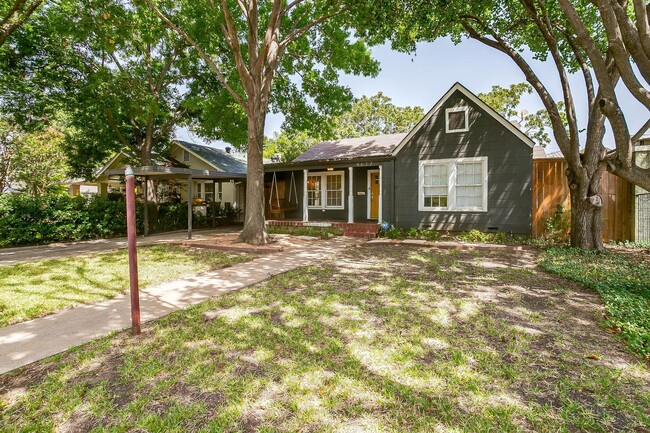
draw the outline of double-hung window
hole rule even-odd
[[[475,158],[467,158],[432,160],[426,160],[420,161],[419,172],[419,191],[418,210],[423,211],[487,211],[487,157],[477,157]]]
[[[424,207],[431,208],[436,208],[443,209],[447,208],[448,200],[448,164],[444,163],[431,163],[423,166],[424,175],[423,180],[423,201]]]
[[[307,179],[307,202],[308,208],[315,209],[344,209],[344,171],[331,171],[333,172],[309,173]]]

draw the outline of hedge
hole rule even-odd
[[[100,196],[89,196],[50,195],[37,197],[20,194],[0,194],[0,247],[41,244],[76,241],[88,239],[122,236],[126,235],[126,207],[124,201],[104,198]],[[158,206],[150,203],[150,226],[151,232],[183,229],[187,227],[187,205],[179,203],[163,203]],[[233,222],[237,214],[230,208],[216,208],[220,224]],[[139,201],[136,205],[136,219],[138,232],[143,233],[143,204]],[[195,228],[210,226],[212,220],[196,213],[193,220]]]

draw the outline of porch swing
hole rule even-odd
[[[276,172],[273,172],[270,195],[269,193],[269,210],[272,217],[277,218],[281,216],[285,212],[298,210],[298,201],[297,190],[295,182],[294,172],[292,171],[291,176],[289,196],[288,200],[284,198],[280,199],[278,189],[278,184],[276,174]],[[292,204],[292,191],[294,195],[295,200]],[[275,190],[275,201],[272,197]]]

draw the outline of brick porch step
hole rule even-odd
[[[330,227],[343,229],[343,235],[353,237],[364,238],[368,239],[377,237],[378,229],[377,223],[373,222],[368,222],[350,223],[339,221],[318,221],[310,222],[294,221],[272,220],[267,220],[267,224],[273,226],[285,226],[298,227],[302,226],[309,227]]]

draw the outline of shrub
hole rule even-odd
[[[157,228],[161,231],[165,231],[176,230],[187,227],[187,203],[181,203],[169,202],[159,204],[158,217],[158,223]]]
[[[0,246],[35,244],[68,241],[75,241],[91,238],[113,236],[126,233],[125,202],[113,202],[97,196],[89,198],[78,196],[73,197],[66,195],[49,195],[36,197],[20,194],[5,194],[0,197]]]
[[[433,241],[431,242],[438,240],[440,236],[438,231],[431,229],[418,229],[412,228],[404,229],[391,226],[386,227],[382,226],[379,233],[379,237],[385,237],[391,239],[415,239]]]
[[[490,233],[482,232],[476,229],[473,229],[467,232],[463,232],[458,235],[459,240],[466,242],[477,243],[483,243],[504,244],[508,243],[508,237],[506,233],[502,232]]]
[[[34,197],[22,194],[0,194],[0,247],[66,242],[97,238],[121,236],[126,235],[126,206],[124,201],[112,198],[103,198],[97,195],[88,197],[63,195],[49,195]],[[187,203],[161,203],[157,208],[155,203],[149,203],[149,224],[151,232],[178,230],[187,228]],[[217,208],[220,225],[232,223],[240,212],[227,204],[224,208]],[[136,228],[139,234],[144,232],[144,202],[136,201]],[[211,226],[211,214],[207,217],[195,212],[193,216],[193,227],[198,228]]]
[[[571,212],[570,210],[565,210],[562,204],[558,204],[554,215],[544,220],[545,231],[541,237],[542,241],[551,244],[563,243],[567,241],[570,232]]]
[[[289,234],[299,236],[306,236],[319,237],[325,239],[335,236],[339,236],[343,234],[343,229],[331,227],[321,227],[299,226],[268,226],[266,231],[270,234]]]

